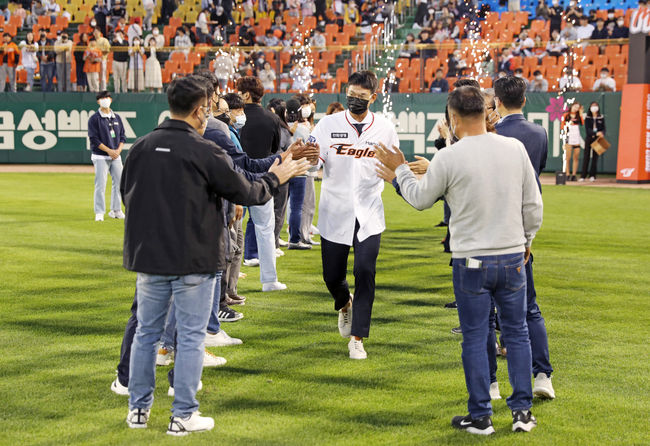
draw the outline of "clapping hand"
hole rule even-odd
[[[420,156],[414,156],[418,161],[413,161],[408,163],[409,168],[414,174],[419,175],[426,173],[430,162],[427,158]]]
[[[317,164],[319,155],[320,155],[320,150],[318,145],[314,143],[303,143],[302,139],[298,138],[295,142],[291,144],[288,148],[282,155],[283,163],[290,154],[294,160],[296,160],[305,158],[309,161],[311,165]]]
[[[375,147],[375,156],[380,163],[377,167],[376,171],[379,177],[390,183],[396,177],[395,170],[401,165],[406,163],[404,155],[397,147],[393,146],[391,151],[383,143],[378,143]]]
[[[298,176],[303,175],[308,171],[311,166],[308,159],[294,160],[291,153],[283,160],[282,165],[277,158],[269,169],[269,172],[275,174],[279,180],[280,184],[284,184],[292,178]]]

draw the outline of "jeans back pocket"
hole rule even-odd
[[[484,268],[469,268],[462,264],[458,265],[459,281],[460,288],[464,293],[473,294],[480,294],[483,288],[485,281],[485,273]]]
[[[516,265],[508,265],[504,267],[505,271],[505,286],[507,290],[513,291],[517,291],[521,289],[526,283],[526,279],[525,266],[522,262]]]

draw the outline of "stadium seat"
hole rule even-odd
[[[315,16],[309,16],[303,18],[303,25],[307,27],[310,31],[315,29],[317,26],[317,21]],[[270,19],[268,19],[269,21],[269,28],[270,26]]]

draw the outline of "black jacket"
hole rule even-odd
[[[246,123],[240,133],[240,140],[243,150],[247,153],[250,158],[256,159],[265,158],[279,151],[280,145],[280,121],[278,116],[271,112],[262,108],[260,104],[246,104],[244,110],[246,117]]]
[[[243,205],[259,205],[268,201],[277,190],[279,183],[275,175],[269,172],[253,183],[234,170],[231,158],[214,143],[203,138],[185,122],[177,120],[167,120],[152,132],[138,140],[130,150],[123,171],[120,188],[126,208],[123,263],[126,269],[138,272],[161,275],[180,275],[213,273],[225,269],[225,235],[226,225],[222,198]]]
[[[584,120],[584,124],[586,132],[586,140],[590,142],[596,139],[597,132],[601,132],[605,135],[606,129],[604,116],[600,115],[594,118],[589,113]],[[596,130],[594,132],[594,120],[595,118]]]

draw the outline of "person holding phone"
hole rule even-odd
[[[578,166],[579,155],[582,139],[580,132],[580,128],[583,124],[583,106],[577,101],[571,105],[569,110],[564,116],[562,120],[562,128],[564,133],[565,171],[568,181],[576,181],[576,177]],[[573,165],[571,170],[571,161],[573,161]]]

